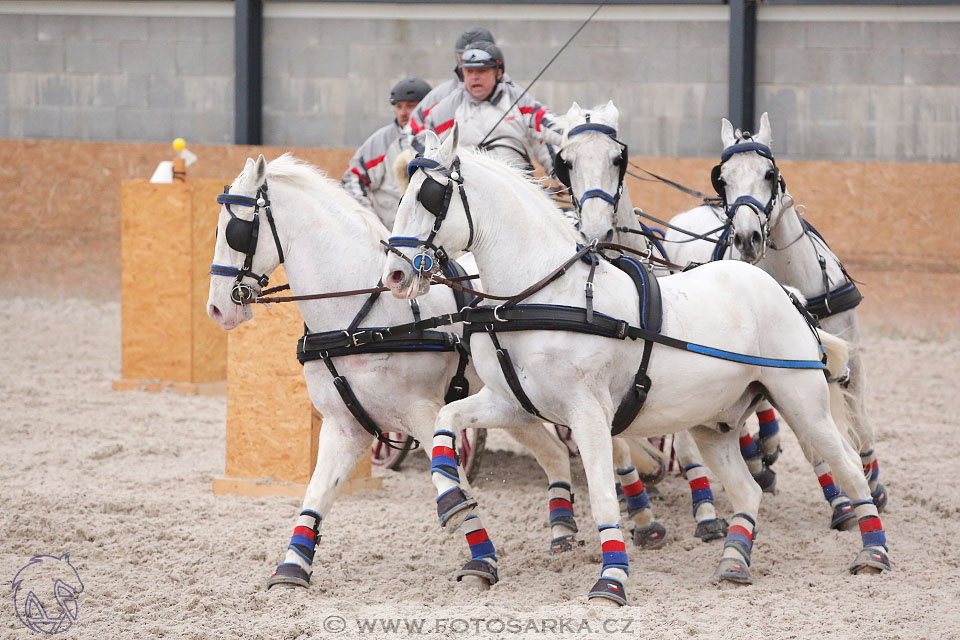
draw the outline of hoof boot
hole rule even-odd
[[[667,465],[663,459],[658,459],[658,470],[653,474],[640,474],[640,478],[644,486],[646,486],[649,495],[651,489],[650,485],[654,485],[660,482],[667,474]]]
[[[831,522],[829,528],[841,531],[851,530],[857,526],[857,520],[854,508],[850,502],[845,502],[834,507]]]
[[[752,585],[754,582],[748,566],[745,561],[725,557],[720,560],[716,571],[712,578],[713,585],[718,585],[724,581],[736,584]]]
[[[438,498],[437,503],[438,516],[442,527],[447,528],[450,533],[455,532],[460,525],[477,505],[477,501],[464,492],[459,487],[455,487]]]
[[[754,480],[761,488],[764,493],[776,494],[776,483],[777,482],[776,473],[768,467],[764,466],[763,470],[753,476]]]
[[[883,512],[887,503],[888,495],[884,486],[879,482],[871,495],[879,514]]]
[[[713,540],[725,538],[728,531],[728,525],[727,520],[716,518],[709,520],[705,520],[697,523],[695,534],[701,541],[708,542]]]
[[[284,563],[279,565],[274,573],[266,582],[266,587],[268,590],[273,587],[279,585],[286,585],[292,587],[300,587],[305,588],[309,587],[310,581],[310,576],[300,565],[293,563]]]
[[[634,545],[640,547],[645,550],[653,550],[661,547],[667,542],[667,532],[664,526],[655,521],[648,526],[641,528],[638,527],[633,529],[633,539]]]
[[[456,574],[456,579],[459,583],[465,576],[472,576],[481,578],[485,580],[492,586],[498,582],[497,569],[484,560],[480,559],[472,559],[463,566]]]
[[[625,590],[621,582],[614,579],[601,577],[593,587],[588,594],[588,600],[599,599],[610,600],[621,606],[625,606],[627,602]]]
[[[880,573],[893,570],[886,552],[883,549],[874,547],[865,547],[860,551],[849,569],[852,574],[871,573]]]
[[[572,551],[577,546],[584,546],[585,542],[581,540],[577,541],[574,534],[567,535],[555,538],[551,541],[550,553],[555,555]]]

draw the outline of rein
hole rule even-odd
[[[293,296],[266,297],[266,294],[274,293],[291,288],[288,284],[265,290],[263,294],[250,301],[251,304],[267,304],[319,299],[324,299],[386,292],[390,290],[389,287],[383,286],[372,288],[334,292]],[[478,275],[468,275],[443,280],[442,284],[453,283],[475,279],[479,277]]]

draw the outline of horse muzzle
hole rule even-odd
[[[733,239],[733,246],[739,253],[742,260],[751,264],[756,264],[763,256],[764,242],[763,235],[759,230],[754,229],[741,233],[735,233]]]

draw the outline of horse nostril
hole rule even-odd
[[[751,234],[750,241],[752,246],[759,248],[762,241],[762,234],[758,231],[754,230]]]
[[[608,229],[604,237],[604,242],[608,242],[612,240],[614,234],[614,230],[612,229]]]
[[[209,309],[209,313],[214,320],[219,321],[222,317],[222,313],[216,305],[210,305]]]
[[[733,239],[733,243],[735,248],[739,250],[741,250],[740,249],[742,245],[742,241],[739,235],[735,235]]]
[[[392,284],[398,284],[402,281],[403,277],[402,271],[398,270],[392,272],[389,279]]]

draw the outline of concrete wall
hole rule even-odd
[[[0,137],[93,140],[166,141],[180,135],[195,143],[230,143],[233,129],[233,59],[232,2],[176,2],[32,1],[0,0],[0,97]],[[757,114],[770,111],[778,157],[831,160],[960,162],[960,5],[936,7],[759,6]],[[462,29],[476,23],[490,27],[505,52],[509,73],[524,87],[589,13],[584,6],[432,4],[266,2],[264,48],[264,144],[352,148],[393,116],[387,98],[390,87],[403,76],[419,75],[436,84],[451,76],[453,41]],[[622,110],[621,136],[638,155],[702,157],[719,153],[719,122],[727,107],[727,7],[690,5],[606,6],[530,91],[553,109],[563,112],[574,99],[589,106],[612,98]]]

